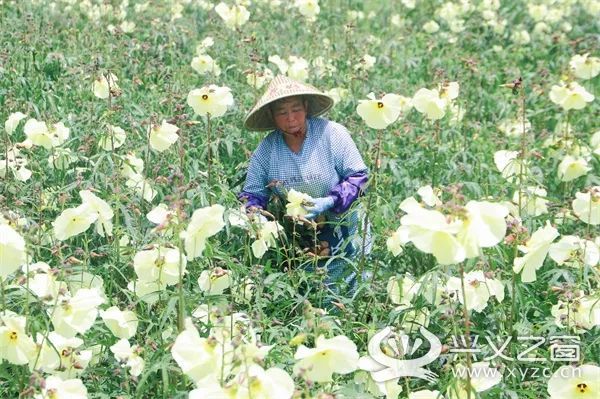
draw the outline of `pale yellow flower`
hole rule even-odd
[[[133,153],[128,153],[125,157],[124,161],[121,166],[121,175],[127,178],[132,178],[137,175],[139,175],[143,172],[144,168],[144,161],[140,158],[139,158]]]
[[[408,231],[405,226],[400,226],[386,241],[386,246],[388,250],[395,256],[400,255],[403,251],[403,247],[406,243],[410,241],[408,237]]]
[[[173,144],[177,141],[179,137],[177,133],[179,129],[178,127],[163,120],[160,126],[158,125],[153,125],[149,130],[149,137],[150,145],[155,151],[162,152],[166,150]]]
[[[432,34],[438,32],[440,27],[439,28],[439,24],[436,21],[432,20],[430,20],[423,25],[423,30],[427,33]]]
[[[257,89],[259,89],[272,80],[274,76],[271,70],[265,67],[264,67],[256,71],[252,71],[246,74],[246,82],[251,86]]]
[[[298,8],[300,13],[310,21],[316,20],[316,16],[319,14],[320,10],[319,3],[318,5],[318,0],[295,0],[294,6]]]
[[[451,297],[464,305],[466,296],[466,304],[467,310],[472,310],[477,312],[481,312],[487,307],[489,299],[493,296],[501,303],[504,298],[504,286],[500,280],[486,277],[483,271],[472,271],[464,275],[464,283],[457,277],[451,277],[446,284],[446,290],[454,295]],[[464,284],[464,292],[462,285]]]
[[[48,335],[48,339],[44,341],[39,350],[41,361],[37,366],[45,371],[62,378],[72,378],[82,373],[91,361],[92,357],[92,351],[79,349],[84,343],[82,339],[75,337],[64,337],[53,330]],[[39,345],[43,338],[39,334],[37,340]],[[31,366],[36,362],[32,359]],[[53,345],[48,345],[48,341]]]
[[[348,89],[345,89],[340,87],[336,87],[324,92],[328,95],[334,99],[334,103],[336,104],[342,101],[347,98],[349,93]]]
[[[530,169],[526,160],[519,159],[519,152],[515,151],[500,150],[494,153],[494,162],[497,168],[501,173],[503,178],[504,178],[509,182],[519,182],[523,177],[523,179],[530,174]]]
[[[400,96],[395,94],[386,94],[380,99],[376,99],[374,93],[367,94],[368,100],[360,100],[356,110],[357,112],[369,127],[376,129],[384,129],[397,120],[401,112],[401,105],[404,99]]]
[[[92,90],[95,96],[101,99],[107,99],[111,93],[119,89],[119,87],[117,84],[118,79],[113,73],[109,73],[106,75],[101,75],[95,79],[92,86]]]
[[[147,250],[138,251],[134,257],[133,262],[133,266],[139,281],[152,282],[158,281],[162,284],[169,285],[173,285],[179,282],[180,272],[184,274],[186,271],[187,258],[176,248],[170,248],[162,246],[158,246]]]
[[[221,2],[214,8],[217,13],[225,23],[228,28],[233,30],[238,29],[248,21],[250,14],[244,6],[240,5],[236,5],[229,7],[225,3]]]
[[[24,238],[8,224],[0,224],[0,281],[4,280],[26,262],[26,251]]]
[[[105,302],[105,301],[96,289],[91,289],[81,288],[73,297],[69,296],[62,296],[58,301],[56,306],[48,310],[55,331],[66,338],[74,337],[77,333],[83,334],[92,327],[98,314],[98,306]]]
[[[571,82],[567,85],[563,83],[559,85],[553,85],[549,95],[551,101],[559,105],[565,110],[576,109],[578,110],[584,108],[588,102],[592,102],[594,100],[594,96],[576,82]]]
[[[191,66],[194,70],[200,74],[204,74],[211,73],[215,76],[219,76],[221,72],[220,68],[216,62],[210,55],[206,54],[200,54],[192,59]]]
[[[432,120],[436,120],[440,119],[445,115],[447,103],[444,99],[440,97],[440,94],[437,89],[430,90],[425,88],[421,88],[414,94],[412,101],[413,106],[417,111],[426,115],[426,117]]]
[[[293,217],[303,217],[308,213],[303,205],[308,202],[312,200],[311,196],[307,194],[299,192],[293,189],[290,189],[287,195],[286,214]]]
[[[124,143],[126,139],[126,132],[121,128],[117,126],[108,125],[107,130],[108,130],[107,134],[102,135],[99,140],[98,144],[103,150],[108,151],[121,147]]]
[[[293,368],[296,375],[301,374],[307,380],[315,382],[328,382],[332,381],[332,373],[347,374],[357,370],[359,356],[356,346],[351,340],[342,335],[327,339],[321,334],[316,340],[315,348],[309,348],[303,345],[299,346],[294,356],[297,361]]]
[[[581,55],[574,55],[569,62],[569,65],[573,72],[575,76],[580,79],[590,79],[596,77],[600,72],[600,58],[596,57],[589,57],[589,53]]]
[[[209,295],[217,295],[222,294],[224,290],[230,287],[232,282],[231,275],[231,271],[220,268],[216,268],[211,271],[207,270],[202,271],[198,280],[199,289]]]
[[[116,359],[130,369],[130,374],[133,376],[138,376],[142,373],[145,363],[142,357],[138,353],[140,349],[138,345],[131,346],[128,339],[122,338],[115,344],[110,347],[111,352],[113,353]]]
[[[567,302],[559,300],[557,304],[552,306],[551,313],[554,316],[556,325],[561,328],[565,328],[574,329],[578,332],[584,332],[592,329],[596,326],[600,325],[600,297],[590,295],[586,296],[580,293],[580,295]]]
[[[406,274],[402,279],[398,279],[396,276],[392,276],[388,281],[386,290],[390,299],[394,304],[403,306],[404,307],[412,307],[412,301],[421,288],[421,283],[415,281],[410,275]]]
[[[517,190],[513,195],[512,201],[515,205],[520,206],[522,215],[527,216],[539,216],[548,212],[547,206],[549,201],[546,199],[547,191],[541,187],[526,187],[522,190]]]
[[[547,389],[550,399],[592,399],[600,397],[600,367],[588,363],[578,367],[568,366],[562,366],[555,372],[549,380]]]
[[[584,264],[590,266],[596,266],[600,260],[600,250],[596,244],[590,240],[586,240],[576,236],[571,235],[562,236],[558,242],[551,245],[549,251],[549,255],[557,264],[562,265],[566,263],[568,265],[578,267]]]
[[[588,166],[588,163],[585,158],[579,157],[574,157],[567,154],[561,162],[558,167],[558,176],[560,180],[566,182],[574,180],[578,178],[587,174],[592,168]]]
[[[195,210],[192,216],[189,224],[185,232],[182,232],[182,238],[184,238],[185,250],[189,261],[201,256],[206,244],[206,239],[220,232],[224,228],[225,224],[223,217],[225,208],[218,204]]]
[[[474,397],[476,392],[482,392],[487,390],[498,384],[502,381],[502,374],[500,370],[489,366],[489,362],[476,362],[471,365],[471,372],[470,385],[472,390],[470,394],[467,391],[467,386],[466,382],[469,369],[465,366],[461,364],[457,365],[454,373],[459,377],[453,386],[448,387],[447,394],[448,399],[466,399],[469,397]]]
[[[546,226],[535,231],[525,245],[519,245],[518,248],[525,256],[515,258],[513,267],[514,273],[521,273],[521,278],[524,283],[532,282],[536,280],[536,270],[541,268],[552,243],[559,235],[558,231],[547,222]]]
[[[525,122],[521,119],[505,119],[498,124],[498,129],[503,132],[506,136],[511,137],[519,137],[524,134],[529,132],[531,128],[531,124],[529,120],[525,119]]]
[[[113,227],[112,220],[114,213],[109,204],[88,190],[83,190],[79,193],[82,200],[82,203],[89,207],[91,211],[97,213],[96,226],[96,231],[100,236],[104,237],[105,235],[112,236],[112,231]]]
[[[128,339],[134,336],[137,330],[138,324],[138,319],[135,313],[130,310],[121,311],[117,306],[113,306],[105,310],[100,310],[100,315],[106,325],[109,329],[117,338]]]
[[[135,174],[130,175],[128,179],[125,183],[127,187],[131,188],[146,201],[151,203],[157,194],[156,190],[152,186],[149,180],[144,178],[141,174],[133,173]]]
[[[11,114],[10,114],[4,125],[5,127],[5,131],[10,135],[15,131],[18,126],[18,125],[22,119],[26,118],[26,115],[20,112],[16,112]]]
[[[283,234],[283,227],[276,221],[268,221],[264,222],[260,225],[260,229],[257,233],[256,239],[251,246],[253,254],[256,258],[261,258],[268,249],[276,246],[276,241],[280,234]]]
[[[88,399],[88,394],[87,389],[80,379],[70,379],[64,380],[60,377],[52,375],[46,378],[43,388],[41,388],[41,394],[34,395],[34,399],[60,399],[64,398],[73,399]]]
[[[214,85],[210,85],[199,89],[194,89],[190,91],[187,97],[187,103],[193,108],[195,113],[203,116],[210,115],[210,117],[219,117],[224,115],[228,107],[233,105],[234,102],[233,97],[228,87],[221,87]]]
[[[6,309],[4,312],[0,313],[0,360],[4,359],[13,364],[20,365],[29,363],[35,352],[35,344],[32,338],[25,332],[26,322],[26,318]]]
[[[98,218],[98,213],[91,208],[88,204],[82,204],[75,208],[68,208],[63,211],[52,224],[53,225],[55,237],[60,241],[64,241],[71,237],[75,236],[84,232],[90,227],[92,223],[96,222]]]
[[[600,225],[600,186],[594,186],[587,192],[578,192],[575,194],[576,198],[572,203],[572,209],[576,216],[582,221],[588,224],[595,225]]]
[[[465,256],[468,258],[479,256],[480,252],[480,248],[487,248],[495,246],[503,240],[506,233],[507,226],[505,219],[508,214],[508,210],[504,205],[483,201],[470,201],[465,205],[466,215],[460,229],[457,233],[457,238],[462,245],[465,251]]]

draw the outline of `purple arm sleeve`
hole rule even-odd
[[[242,191],[238,195],[239,200],[245,203],[245,208],[252,207],[257,207],[262,209],[266,209],[269,198],[261,195],[249,193],[249,192]]]
[[[328,195],[332,196],[334,199],[334,206],[329,210],[334,213],[342,213],[348,210],[353,202],[363,193],[368,177],[367,172],[358,172],[348,176],[331,190]]]

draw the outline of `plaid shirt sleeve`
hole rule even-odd
[[[270,195],[267,187],[268,172],[265,163],[269,160],[270,146],[266,139],[261,142],[256,150],[251,157],[245,184],[243,190],[238,195],[238,199],[244,202],[246,207],[252,206],[266,209]]]

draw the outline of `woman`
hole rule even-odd
[[[360,233],[362,229],[359,205],[347,212],[364,189],[368,178],[367,168],[346,128],[339,124],[319,117],[333,106],[334,100],[313,87],[280,75],[271,82],[266,92],[245,118],[245,127],[251,130],[272,130],[261,142],[251,158],[245,185],[238,197],[245,202],[247,208],[266,208],[271,195],[279,196],[285,204],[286,193],[292,189],[312,196],[311,205],[305,207],[307,219],[324,218],[328,221],[318,230],[317,237],[319,241],[324,241],[331,258],[319,261],[319,265],[327,267],[328,273],[325,283],[331,289],[335,290],[334,283],[342,276],[354,290],[355,275],[347,260],[360,256],[365,242],[365,253],[370,252],[370,240],[364,240]]]

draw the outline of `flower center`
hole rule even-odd
[[[577,389],[578,389],[580,393],[585,393],[587,390],[587,384],[585,383],[580,383],[578,384],[577,385]]]
[[[382,107],[383,109],[384,105],[382,102],[378,102],[377,105],[377,107],[381,109]]]
[[[202,99],[205,100],[209,99],[208,98],[208,96],[209,95],[206,94],[202,95]]]
[[[18,335],[16,331],[11,331],[9,335],[9,339],[12,341],[16,341],[18,337]]]

